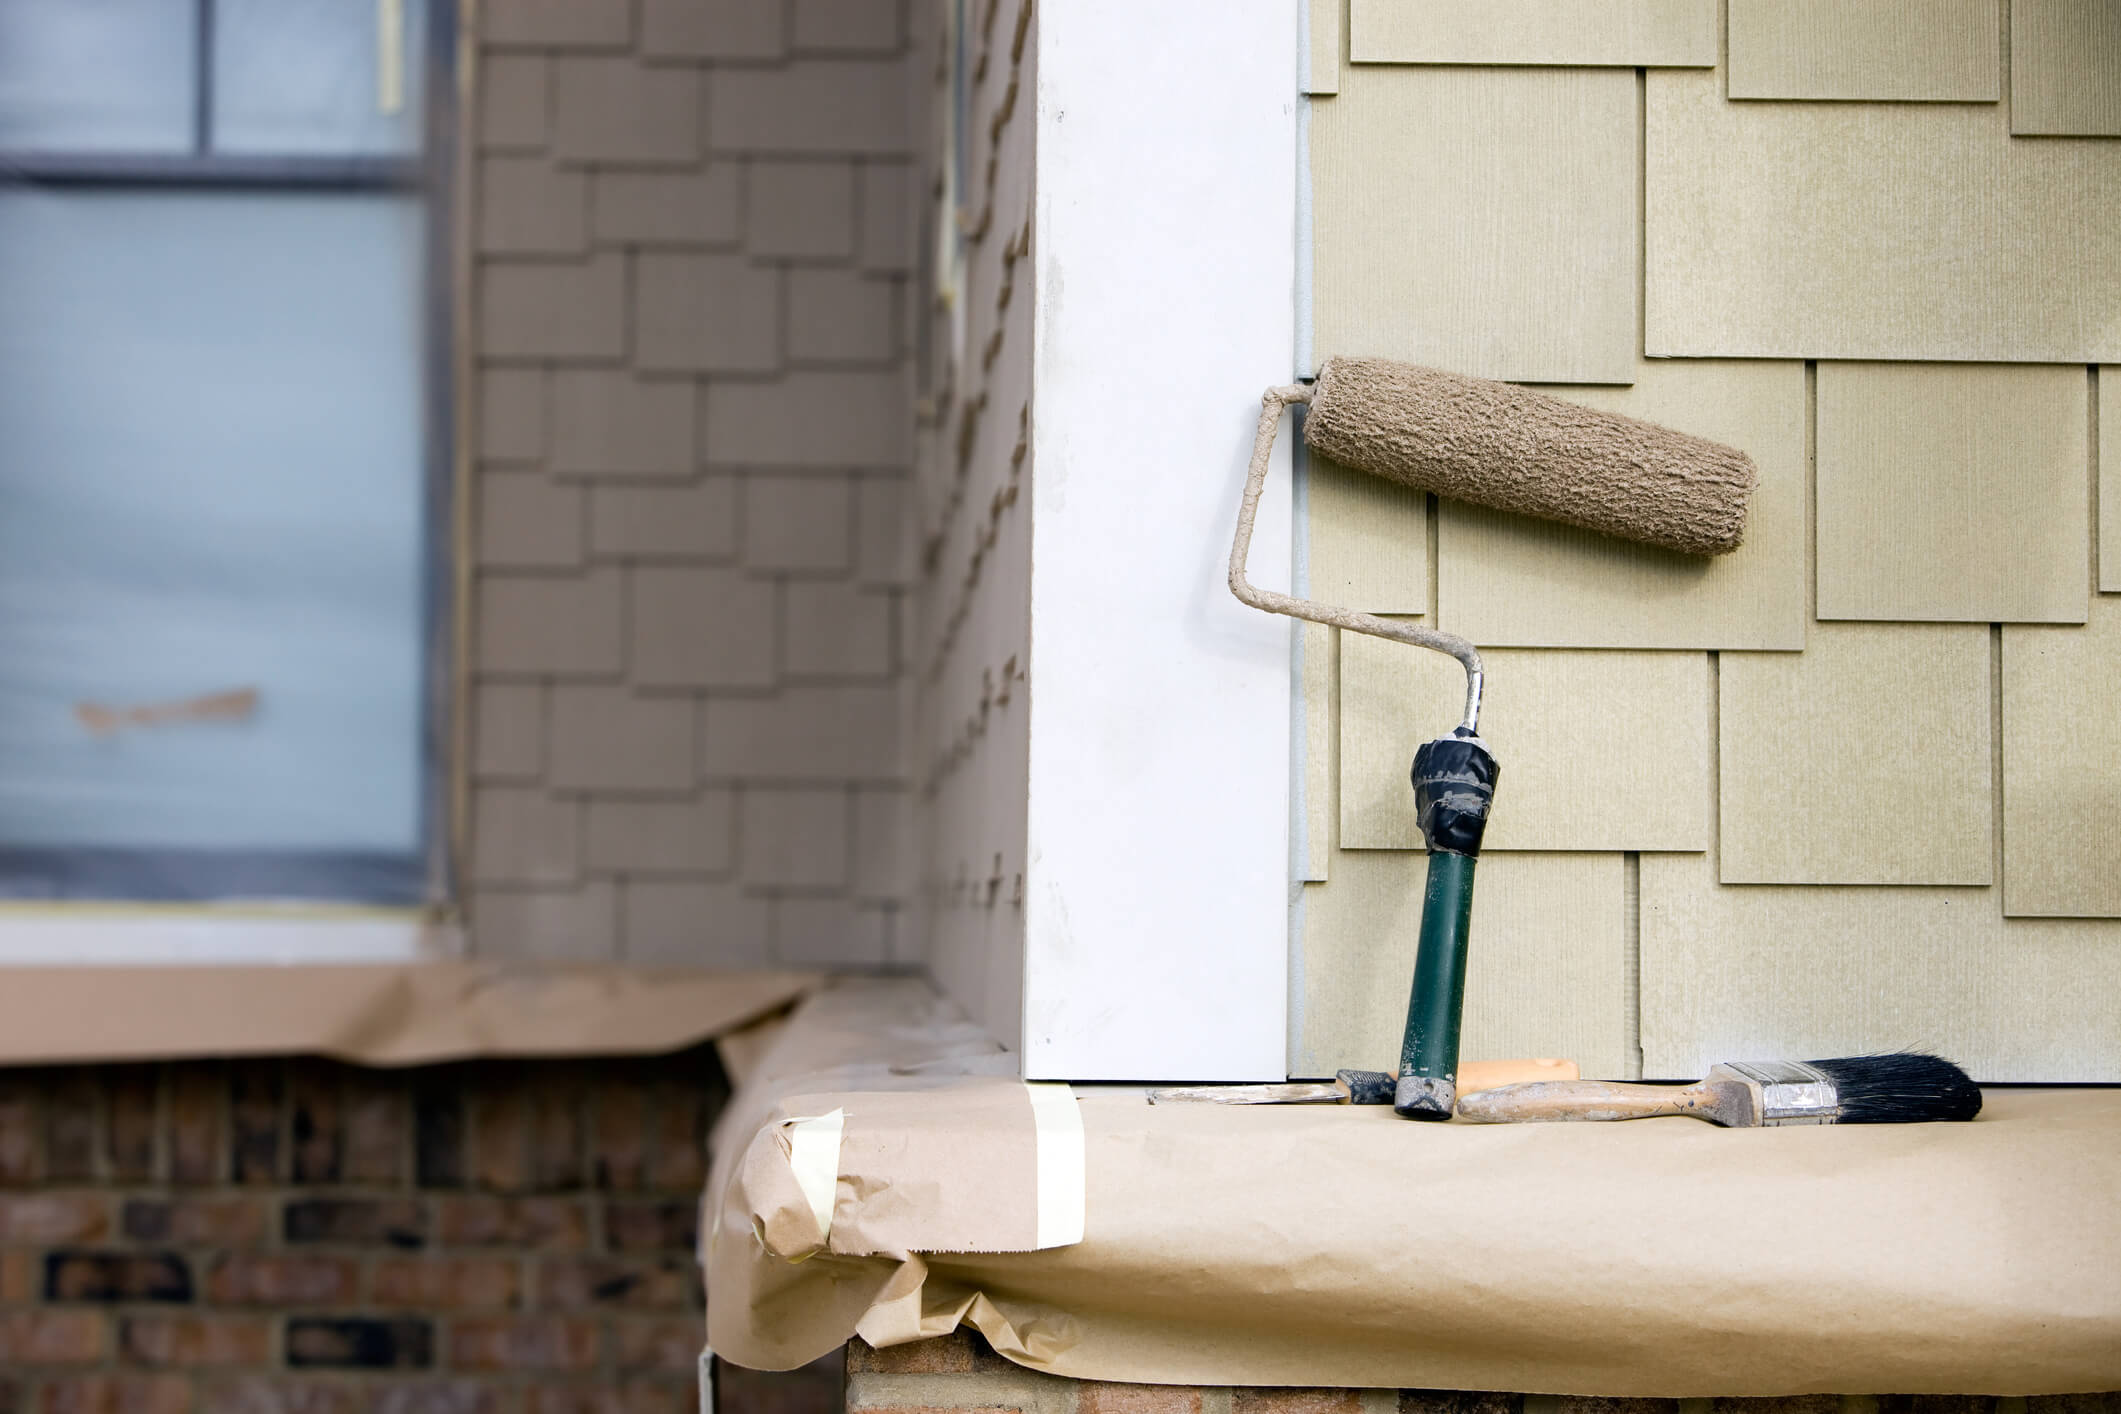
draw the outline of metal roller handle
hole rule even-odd
[[[1466,735],[1476,734],[1484,681],[1481,655],[1470,642],[1454,634],[1256,588],[1246,578],[1246,565],[1257,512],[1282,413],[1289,405],[1310,403],[1312,390],[1302,385],[1286,385],[1265,391],[1230,560],[1229,585],[1236,598],[1251,607],[1445,653],[1463,665],[1467,678],[1465,713],[1459,730]]]

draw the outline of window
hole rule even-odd
[[[0,898],[167,900],[302,899],[413,905],[438,892],[441,870],[450,418],[446,206],[453,36],[451,5],[420,0],[0,0]]]

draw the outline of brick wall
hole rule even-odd
[[[2121,1414],[2121,1393],[2005,1398],[1982,1396],[1810,1396],[1779,1398],[1664,1399],[1551,1396],[1465,1391],[1138,1385],[1063,1379],[1025,1370],[1000,1357],[975,1333],[961,1332],[951,1336],[877,1351],[856,1339],[846,1351],[847,1414],[1161,1414]]]
[[[693,1241],[707,1126],[726,1093],[720,1069],[706,1050],[658,1060],[457,1065],[390,1074],[306,1060],[0,1072],[0,1414],[687,1414],[695,1407],[695,1360],[705,1338]],[[734,1408],[824,1408],[810,1384],[757,1386]]]
[[[906,331],[914,242],[913,106],[904,0],[486,0],[478,8],[472,108],[476,479],[471,529],[469,917],[478,954],[696,965],[886,964],[909,954],[896,919],[906,892],[901,716],[906,529],[902,512],[913,416]]]

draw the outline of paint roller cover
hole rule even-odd
[[[1378,359],[1337,357],[1326,360],[1316,382],[1305,426],[1305,443],[1333,461],[1443,496],[1566,523],[1686,553],[1715,556],[1738,548],[1756,473],[1752,460],[1742,451],[1646,422],[1586,408],[1517,386]]]

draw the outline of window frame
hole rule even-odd
[[[288,924],[287,909],[338,916],[358,913],[357,941],[325,948],[318,961],[345,961],[345,949],[395,958],[432,950],[434,926],[451,907],[461,796],[454,770],[459,735],[457,647],[461,604],[459,398],[464,373],[460,352],[464,274],[457,243],[462,171],[458,0],[433,0],[426,6],[420,150],[411,155],[224,154],[211,151],[214,90],[216,0],[194,0],[192,150],[186,154],[0,149],[0,189],[331,192],[412,195],[422,200],[420,352],[422,509],[420,815],[410,870],[400,857],[329,851],[274,854],[251,850],[109,850],[63,847],[0,847],[0,879],[21,885],[40,876],[62,891],[70,873],[96,880],[97,892],[0,893],[0,962],[93,961],[98,945],[71,928],[57,956],[44,942],[55,914],[113,909],[136,923],[141,907],[257,916],[263,906],[277,940]],[[112,888],[97,856],[121,857],[146,884]],[[382,940],[375,913],[424,915]],[[183,927],[171,951],[196,956],[201,935]],[[141,943],[121,941],[112,960],[136,960]],[[173,874],[187,881],[177,889],[153,889]],[[365,872],[368,878],[349,891],[341,881]]]

